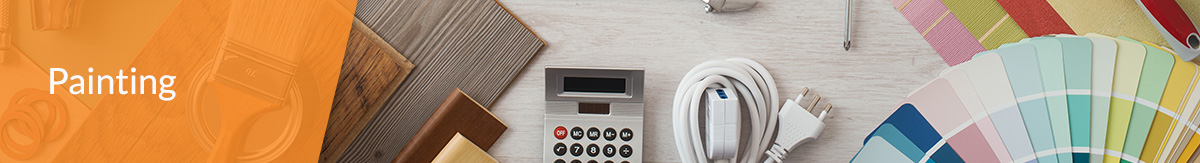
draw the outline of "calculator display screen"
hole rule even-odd
[[[606,103],[579,103],[579,110],[578,108],[579,113],[584,114],[610,114],[610,104]]]
[[[607,93],[626,93],[626,79],[622,78],[600,78],[578,77],[563,77],[563,92],[584,92]]]

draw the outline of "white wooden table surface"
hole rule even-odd
[[[754,8],[745,12],[712,14],[703,12],[703,3],[699,0],[498,0],[548,43],[543,52],[534,59],[491,109],[509,128],[489,152],[501,162],[542,162],[542,139],[544,104],[544,65],[644,67],[646,75],[645,96],[645,123],[643,157],[646,162],[679,162],[670,121],[672,97],[679,79],[690,69],[701,62],[736,57],[744,57],[759,61],[771,71],[779,86],[781,97],[794,97],[802,87],[809,87],[836,106],[824,132],[817,141],[803,145],[788,156],[787,162],[845,162],[850,160],[862,145],[864,136],[876,127],[908,93],[936,77],[939,71],[948,67],[919,34],[886,0],[854,0],[853,48],[848,52],[842,50],[845,0],[763,0]]]

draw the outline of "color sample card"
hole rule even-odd
[[[858,162],[873,163],[884,162],[907,163],[912,163],[916,162],[908,158],[897,146],[878,136],[873,136],[868,139],[864,146],[854,158],[851,162]],[[857,157],[859,156],[865,156],[863,157]]]
[[[928,149],[920,161],[927,161],[934,155],[936,151],[941,151],[941,148],[958,147],[953,149],[966,162],[997,162],[997,158],[977,126],[961,103],[961,102],[947,79],[935,79],[935,81],[929,83],[917,91],[912,93],[904,102],[914,106],[920,112],[943,139],[939,141],[929,150]]]
[[[1177,61],[1176,68],[1172,73],[1172,77],[1171,82],[1175,82],[1175,74],[1186,75],[1186,68],[1182,70],[1178,68],[1182,66],[1191,67],[1193,72],[1193,77],[1187,88],[1181,91],[1185,94],[1181,103],[1181,110],[1175,113],[1179,116],[1171,120],[1170,133],[1167,135],[1162,147],[1158,151],[1154,152],[1158,162],[1164,162],[1168,160],[1181,160],[1178,154],[1183,153],[1183,147],[1185,147],[1192,135],[1191,132],[1195,131],[1194,125],[1190,122],[1196,122],[1196,107],[1200,101],[1200,90],[1196,89],[1197,85],[1200,80],[1200,67],[1193,64],[1179,64],[1185,62],[1178,57],[1175,57]],[[1164,101],[1167,101],[1171,98],[1166,98],[1172,93],[1171,84],[1169,83],[1167,92],[1164,92]],[[1148,137],[1147,141],[1153,140]]]
[[[1117,39],[1105,36],[1091,34],[1087,36],[1100,37],[1114,40],[1117,44],[1118,50],[1116,62],[1114,69],[1114,77],[1109,112],[1107,138],[1105,142],[1105,156],[1103,160],[1104,163],[1117,163],[1122,158],[1126,156],[1122,152],[1134,102],[1132,97],[1136,95],[1138,84],[1141,74],[1145,58],[1145,49],[1140,43]]]
[[[1091,104],[1091,78],[1092,41],[1086,38],[1072,37],[1054,37],[1059,41],[1062,47],[1064,74],[1066,88],[1067,108],[1070,122],[1071,148],[1074,157],[1073,160],[1085,161],[1089,160],[1087,153],[1089,152]]]
[[[1065,80],[1063,66],[1062,44],[1056,39],[1052,37],[1024,39],[1017,43],[1006,44],[1002,47],[1018,46],[1033,46],[1037,53],[1022,53],[1017,56],[1036,56],[1039,70],[1041,74],[1042,91],[1040,94],[1034,93],[1032,97],[1018,99],[1038,100],[1038,98],[1044,99],[1048,115],[1050,131],[1053,133],[1053,149],[1042,148],[1038,153],[1039,156],[1052,157],[1056,157],[1058,162],[1072,162],[1071,145],[1070,121],[1067,110],[1067,105]],[[1013,48],[999,49],[997,50],[1018,49],[1018,47]],[[1017,62],[1005,62],[1008,64]],[[1039,157],[1041,159],[1052,159]],[[1019,58],[1009,57],[1019,60]],[[1014,71],[1009,71],[1011,75]]]
[[[1062,43],[1053,38],[1047,37],[1045,38],[1031,38],[1027,43],[1036,46],[1038,61],[1046,103],[1047,108],[1054,137],[1056,156],[1059,162],[1072,162],[1071,147],[1071,131],[1066,94],[1065,76]]]
[[[1185,61],[1168,53],[1168,55],[1174,63],[1166,85],[1162,94],[1162,98],[1159,104],[1160,107],[1155,114],[1150,128],[1145,139],[1144,146],[1139,159],[1148,162],[1164,162],[1166,157],[1162,157],[1161,151],[1165,148],[1171,148],[1175,142],[1175,137],[1169,137],[1169,135],[1178,135],[1178,132],[1171,132],[1178,127],[1175,119],[1189,119],[1190,115],[1180,113],[1185,104],[1185,100],[1189,95],[1187,91],[1193,85],[1192,81],[1197,77],[1197,70],[1195,64],[1189,64]],[[1157,47],[1153,47],[1158,51],[1166,52],[1167,51]]]
[[[1196,109],[1194,101],[1200,101],[1200,96],[1197,96],[1200,90],[1195,89],[1197,80],[1200,80],[1200,78],[1193,78],[1193,84],[1186,90],[1191,90],[1185,99],[1187,100],[1179,113],[1179,118],[1171,120],[1170,132],[1165,140],[1162,147],[1156,153],[1157,160],[1160,162],[1164,162],[1168,160],[1179,160],[1178,153],[1182,153],[1186,144],[1193,134],[1189,134],[1196,130],[1191,122],[1196,122]],[[1196,72],[1200,72],[1199,68]],[[1148,141],[1153,140],[1148,138]]]
[[[1007,150],[1004,143],[992,122],[988,112],[981,103],[971,82],[965,71],[959,66],[948,68],[939,79],[946,79],[959,97],[961,103],[972,119],[975,123],[987,143],[994,153],[999,162],[1010,162],[1012,159]]]
[[[1139,160],[1143,146],[1155,115],[1158,110],[1165,87],[1175,61],[1174,56],[1156,48],[1142,44],[1131,39],[1121,37],[1121,39],[1137,43],[1145,48],[1146,53],[1141,76],[1138,87],[1138,91],[1134,100],[1135,104],[1130,115],[1130,122],[1128,131],[1126,134],[1125,147],[1122,151],[1130,158],[1121,158],[1124,160]]]
[[[886,124],[880,126],[878,131],[871,135],[877,136],[886,140],[890,142],[894,142],[899,146],[897,146],[904,154],[907,159],[912,160],[917,160],[921,158],[925,150],[921,149],[918,145],[903,132],[896,128],[894,124]]]
[[[912,149],[902,148],[901,151],[907,156],[915,162],[924,158],[927,152],[933,153],[929,159],[935,162],[962,162],[962,160],[952,148],[944,147],[937,149],[932,149],[942,138],[940,135],[918,110],[911,104],[904,104],[898,108],[894,115],[901,115],[889,117],[879,128],[868,135],[868,137],[874,136],[878,136],[882,137],[890,142],[901,144],[913,144],[917,149]]]
[[[1018,44],[1005,48],[988,51],[1000,56],[1003,61],[1014,96],[1017,100],[1017,104],[1026,127],[1027,132],[1035,152],[1034,158],[1039,162],[1044,162],[1055,163],[1059,160],[1052,155],[1056,153],[1052,126],[1046,124],[1051,124],[1041,80],[1040,70],[1037,57],[1037,52],[1034,46],[1029,44]],[[1017,157],[1016,161],[1021,162],[1031,158],[1025,157]]]
[[[1196,148],[1200,146],[1200,133],[1196,133],[1200,111],[1200,89],[1200,66],[1180,59],[1168,49],[1128,38],[1089,34],[1082,36],[1064,35],[1026,39],[1003,45],[996,49],[975,54],[972,59],[942,71],[939,77],[910,94],[890,117],[866,139],[859,155],[884,156],[894,159],[901,156],[908,162],[1184,162],[1196,159]],[[897,162],[893,160],[857,157],[851,162]]]
[[[1104,38],[1092,37],[1085,37],[1092,41],[1093,47],[1091,90],[1092,95],[1091,100],[1091,131],[1089,143],[1090,149],[1089,162],[1102,162],[1105,151],[1105,142],[1107,135],[1108,125],[1109,107],[1111,103],[1111,95],[1117,50],[1117,46],[1114,40]]]
[[[1013,94],[1004,65],[1000,57],[994,54],[987,54],[973,59],[970,64],[961,66],[966,72],[984,107],[989,113],[993,124],[1003,140],[1010,157],[1015,160],[1019,160],[1024,157],[1034,157],[1034,152],[1021,112],[1016,104],[1016,99]]]
[[[1177,160],[1180,162],[1187,162],[1197,158],[1192,155],[1197,151],[1197,147],[1200,146],[1200,139],[1197,139],[1200,135],[1197,131],[1196,126],[1200,125],[1200,114],[1200,109],[1196,109],[1192,116],[1191,121],[1186,124],[1189,129],[1185,130],[1176,145],[1177,147],[1172,151],[1168,160]],[[1186,108],[1195,108],[1196,104],[1192,104],[1195,103],[1190,101]],[[1188,99],[1191,100],[1200,101],[1199,97],[1193,96]],[[1191,94],[1196,95],[1200,92],[1195,89],[1194,88]]]

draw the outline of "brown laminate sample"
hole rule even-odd
[[[432,162],[442,150],[458,133],[472,142],[482,150],[488,150],[508,127],[481,105],[459,89],[455,89],[441,104],[435,112],[425,122],[420,129],[400,152],[392,162],[399,163]]]
[[[343,150],[329,150],[333,149],[344,149],[350,144],[367,123],[385,103],[413,69],[414,65],[360,21],[356,19],[350,33],[338,81],[333,104],[322,145],[319,162],[332,162],[338,156],[342,155]]]

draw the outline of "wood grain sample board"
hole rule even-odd
[[[460,134],[456,134],[437,155],[432,162],[437,163],[459,163],[464,162],[487,163],[495,163],[499,162],[485,152],[486,151],[478,147],[467,138]]]
[[[434,111],[448,92],[458,87],[485,107],[491,105],[535,55],[540,52],[545,43],[494,0],[360,0],[355,15],[397,50],[416,65],[412,72],[387,103],[370,121],[347,148],[330,150],[345,150],[336,162],[386,162],[392,160],[420,128],[423,123]]]
[[[444,149],[456,134],[469,139],[476,148],[485,151],[489,149],[509,127],[502,122],[489,111],[459,89],[454,89],[445,99],[400,152],[392,162],[395,163],[432,162],[440,152],[430,149]]]
[[[367,123],[378,111],[395,91],[413,69],[414,65],[360,21],[356,19],[350,33],[334,99],[333,107],[330,114],[320,156],[320,162],[330,162],[334,156],[340,156],[344,150],[328,150],[332,149],[345,149]]]

